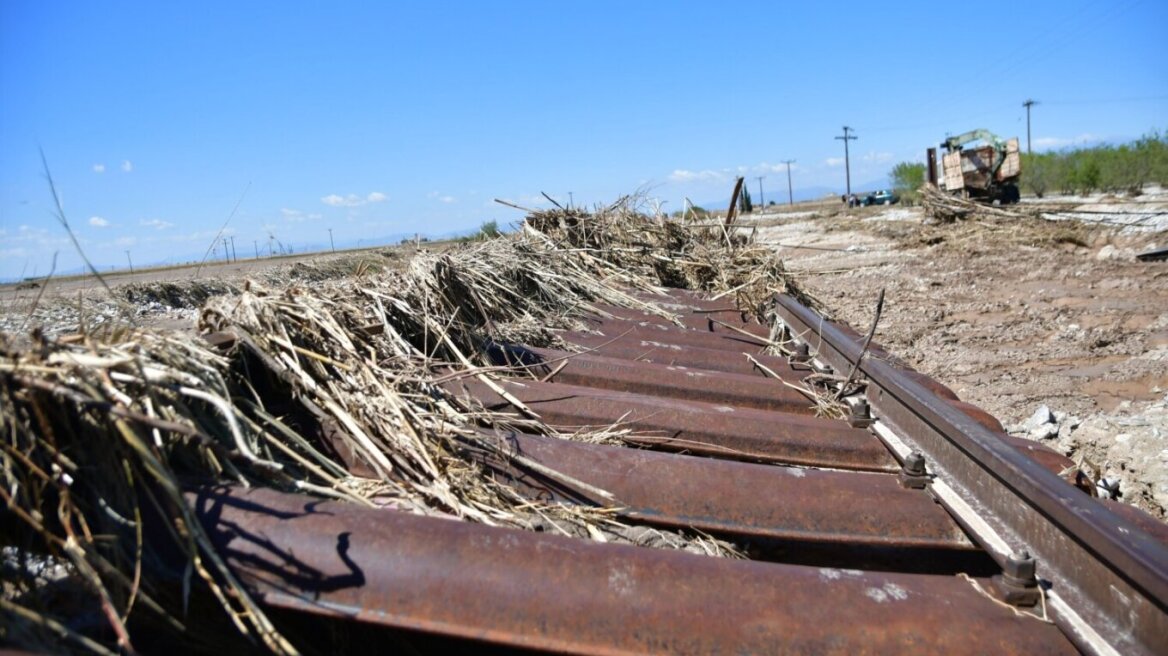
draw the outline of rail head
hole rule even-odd
[[[1168,653],[1168,547],[1130,521],[1109,511],[1102,503],[1082,493],[1017,450],[946,401],[883,360],[864,358],[858,369],[870,382],[866,397],[875,415],[909,446],[923,453],[935,478],[953,489],[969,505],[962,510],[938,494],[940,502],[956,515],[977,513],[976,527],[965,522],[976,540],[1002,564],[1014,553],[1028,550],[1039,562],[1038,574],[1050,596],[1060,602],[1054,606],[1056,622],[1086,650],[1101,653]],[[795,335],[818,350],[817,358],[839,371],[845,371],[864,355],[860,342],[788,295],[777,295],[775,304],[779,317]]]

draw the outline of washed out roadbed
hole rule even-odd
[[[921,209],[894,207],[791,215],[765,214],[750,220],[786,261],[789,270],[839,318],[863,331],[870,325],[880,288],[887,292],[876,340],[923,372],[953,388],[963,400],[979,405],[998,417],[1012,433],[1044,441],[1080,461],[1122,499],[1165,519],[1168,506],[1168,262],[1137,262],[1136,253],[1168,245],[1162,215],[1135,228],[1121,226],[1122,220],[1095,222],[1029,220],[1012,224],[993,221],[961,221],[952,224],[926,225]],[[1144,207],[1156,208],[1154,199],[1143,198]]]

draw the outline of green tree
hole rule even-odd
[[[1168,183],[1168,142],[1161,132],[1155,130],[1128,144],[1108,145],[1023,155],[1022,166],[1023,182],[1039,197],[1051,191],[1057,191],[1064,194],[1087,193],[1097,190],[1113,193],[1138,193],[1146,183]]]
[[[752,200],[749,192],[745,185],[743,185],[739,198],[739,213],[743,214],[752,212],[753,208]]]
[[[477,238],[485,241],[500,236],[501,233],[495,220],[489,220],[491,221],[486,221],[481,224]]]
[[[894,191],[900,196],[903,203],[908,204],[914,204],[919,198],[919,188],[924,184],[926,168],[923,163],[907,162],[902,162],[895,165],[889,175]]]
[[[1100,183],[1102,176],[1102,169],[1098,160],[1101,151],[1097,151],[1085,153],[1080,155],[1081,159],[1077,168],[1077,179],[1080,192],[1085,195],[1091,193],[1100,187]]]
[[[895,165],[890,174],[893,187],[898,193],[914,191],[924,184],[926,168],[923,163],[909,162],[902,162]]]
[[[1021,179],[1036,197],[1043,198],[1046,192],[1051,185],[1051,180],[1053,168],[1052,164],[1055,154],[1051,153],[1028,154],[1023,152],[1021,166]]]

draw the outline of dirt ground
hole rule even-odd
[[[871,324],[879,290],[886,289],[886,300],[875,339],[920,370],[948,385],[964,400],[979,405],[998,417],[1011,433],[1042,440],[1093,469],[1122,499],[1165,519],[1168,506],[1168,262],[1139,262],[1134,254],[1168,244],[1168,195],[1140,199],[1137,226],[1120,226],[1131,213],[1106,214],[1108,199],[1091,199],[1093,223],[1029,220],[1016,225],[988,221],[926,226],[920,208],[891,207],[763,215],[754,219],[761,239],[774,244],[800,282],[834,314],[863,332]]]

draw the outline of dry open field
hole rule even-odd
[[[879,289],[886,289],[886,303],[875,338],[917,368],[943,382],[965,399],[988,410],[1013,432],[1049,442],[1117,484],[1123,499],[1163,517],[1168,506],[1168,262],[1139,262],[1135,253],[1168,245],[1168,197],[1158,191],[1137,200],[1090,198],[1092,213],[1114,209],[1116,214],[1096,213],[1080,215],[1098,223],[1036,221],[1018,225],[972,222],[927,226],[920,208],[890,207],[767,214],[755,219],[761,238],[774,244],[798,279],[836,315],[862,330],[871,323]],[[1140,225],[1122,228],[1133,215]]]

